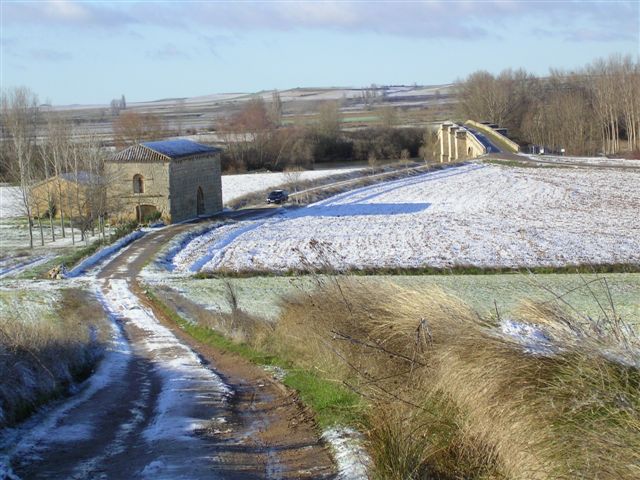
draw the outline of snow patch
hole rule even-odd
[[[205,427],[204,421],[190,417],[190,412],[194,411],[198,404],[218,404],[222,407],[231,391],[215,373],[203,365],[199,357],[188,347],[180,342],[170,330],[159,323],[152,312],[143,307],[130,289],[126,279],[111,279],[108,284],[105,295],[109,307],[117,312],[124,322],[132,323],[135,327],[145,331],[147,339],[141,346],[154,364],[155,370],[162,378],[163,387],[159,395],[153,420],[143,434],[147,441],[152,442],[163,439],[192,439],[194,431]],[[200,398],[195,398],[194,392],[198,392]]]
[[[13,471],[11,468],[9,459],[0,455],[0,480],[21,480]]]
[[[525,154],[520,154],[523,156],[535,161],[539,161],[549,163],[578,164],[582,164],[598,166],[610,166],[623,167],[640,168],[640,160],[618,158],[596,157],[586,157],[564,156],[545,155]]]
[[[94,426],[88,423],[83,424],[76,424],[60,426],[56,429],[56,434],[59,442],[72,443],[81,440],[90,439],[93,435],[95,430]]]
[[[502,318],[499,327],[501,333],[506,337],[520,344],[525,352],[533,355],[550,356],[558,352],[558,347],[553,345],[552,340],[546,332],[538,326],[506,318]]]
[[[363,446],[363,439],[361,434],[353,429],[345,427],[333,427],[323,432],[322,437],[329,445],[337,465],[338,471],[337,479],[344,480],[368,480],[367,472],[371,464],[371,460]]]
[[[173,271],[175,267],[174,263],[174,259],[190,242],[199,237],[203,237],[210,232],[224,225],[222,222],[217,222],[212,225],[207,225],[187,232],[174,238],[163,250],[154,262],[155,266],[169,271]]]
[[[65,278],[71,278],[76,277],[86,272],[86,271],[100,263],[108,257],[127,246],[137,239],[143,236],[147,232],[144,230],[136,230],[110,245],[106,246],[84,260],[71,270],[64,274]]]

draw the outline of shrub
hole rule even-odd
[[[19,306],[5,305],[0,323],[0,412],[0,428],[13,424],[23,419],[42,403],[65,392],[69,385],[86,377],[103,353],[103,344],[107,335],[104,316],[95,314],[102,311],[100,306],[86,298],[85,293],[75,289],[63,290],[59,306],[47,317],[23,318],[26,301],[20,301]]]
[[[402,289],[392,284],[377,285],[375,290],[352,279],[319,278],[317,291],[283,299],[283,315],[274,332],[280,349],[287,351],[308,368],[316,369],[338,382],[346,382],[372,404],[366,426],[378,478],[486,478],[541,479],[575,478],[636,479],[640,471],[640,343],[636,334],[610,311],[598,322],[582,318],[549,304],[524,303],[514,319],[482,318],[461,302],[437,290],[419,292]],[[518,327],[509,335],[509,327]]]

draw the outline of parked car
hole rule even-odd
[[[266,200],[267,204],[273,203],[280,204],[285,202],[289,200],[289,195],[287,191],[283,190],[277,190],[270,192]]]

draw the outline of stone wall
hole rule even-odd
[[[105,168],[108,185],[108,192],[109,212],[113,215],[120,217],[135,218],[136,214],[136,207],[146,205],[152,206],[161,213],[163,219],[167,221],[171,220],[169,200],[169,171],[170,161],[164,162],[107,162]],[[134,193],[133,184],[133,179],[136,174],[142,175],[144,188],[143,193]]]
[[[197,217],[197,195],[198,187],[202,188],[204,199],[204,215],[208,216],[220,212],[222,208],[221,172],[219,153],[211,156],[196,157],[160,162],[107,162],[106,167],[106,175],[109,183],[108,190],[109,212],[117,217],[136,218],[137,207],[142,207],[144,212],[149,212],[152,207],[159,211],[164,221],[173,223]],[[144,191],[140,193],[134,193],[133,179],[135,175],[141,175],[143,179]]]
[[[203,215],[209,216],[222,211],[222,196],[220,158],[219,153],[212,156],[187,158],[172,161],[170,167],[170,188],[171,192],[170,205],[171,222],[178,222],[197,217],[197,195],[198,187],[202,188],[204,199],[204,210]]]

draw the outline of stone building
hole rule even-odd
[[[187,140],[167,140],[137,144],[118,152],[109,159],[105,167],[105,176],[108,180],[108,190],[111,214],[134,217],[140,220],[158,215],[165,221],[173,223],[202,216],[209,216],[222,211],[221,171],[219,149]]]
[[[66,218],[93,220],[104,214],[106,209],[105,186],[104,180],[101,176],[85,171],[63,173],[46,179],[34,185],[31,189],[29,197],[31,213],[35,217],[45,217],[51,215],[58,218],[62,216]]]

